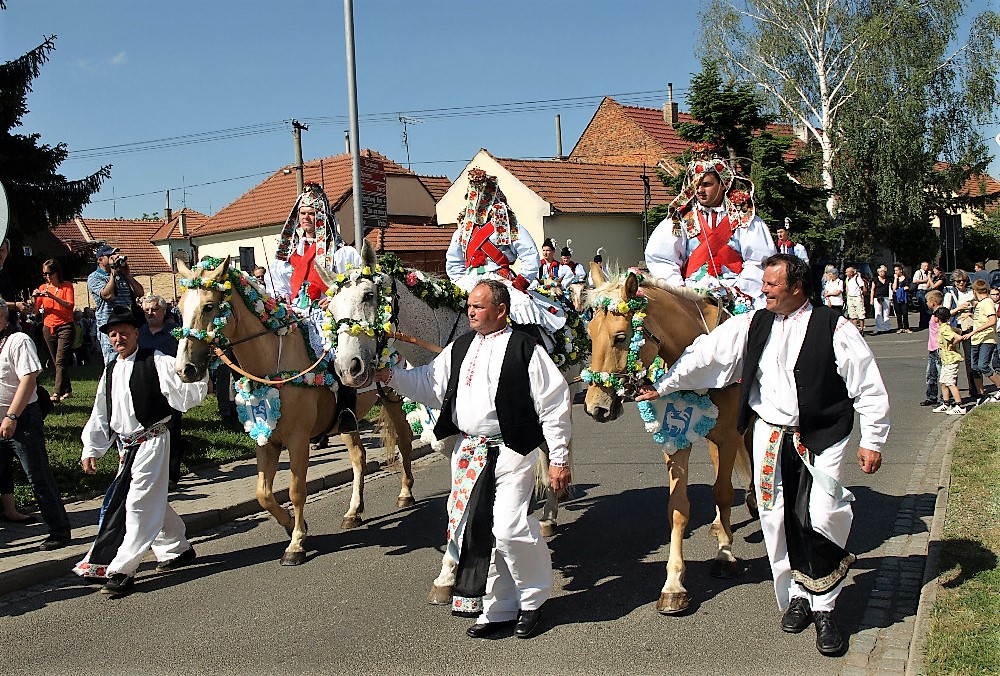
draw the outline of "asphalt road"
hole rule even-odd
[[[257,514],[193,538],[199,555],[196,565],[170,574],[155,574],[151,560],[141,568],[133,595],[111,601],[71,575],[0,599],[0,671],[9,674],[91,673],[112,674],[161,673],[265,674],[308,673],[437,674],[453,672],[474,674],[839,673],[844,660],[823,658],[815,651],[813,630],[794,636],[781,632],[760,530],[742,505],[734,509],[735,551],[746,567],[737,581],[718,581],[707,574],[716,545],[707,528],[714,515],[709,484],[713,475],[704,444],[696,446],[691,463],[692,520],[685,550],[689,563],[686,581],[694,603],[684,616],[659,616],[653,608],[664,580],[667,545],[665,466],[633,409],[619,422],[601,425],[586,417],[578,405],[574,410],[576,496],[560,512],[560,531],[550,542],[556,574],[554,596],[546,605],[542,633],[527,642],[502,633],[498,639],[474,640],[464,636],[470,620],[450,617],[447,608],[428,606],[425,596],[438,569],[445,526],[446,463],[433,455],[416,463],[416,507],[399,511],[394,505],[399,479],[387,472],[370,478],[366,487],[366,525],[350,532],[338,529],[350,495],[343,487],[311,496],[308,510],[310,557],[301,568],[281,568],[277,562],[287,542],[283,531],[272,519]],[[875,575],[922,441],[944,419],[915,404],[922,399],[926,333],[871,338],[893,402],[893,432],[882,470],[869,477],[850,464],[845,482],[857,494],[855,529],[849,546],[860,558],[839,603],[838,615],[846,631],[856,631],[875,581]]]

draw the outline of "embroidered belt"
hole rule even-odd
[[[169,431],[169,426],[170,418],[162,421],[131,435],[119,435],[120,445],[120,455],[124,455],[125,449],[132,446],[137,446],[151,439],[162,435]]]
[[[792,435],[793,447],[818,486],[835,499],[842,502],[854,501],[854,495],[834,478],[813,466],[813,457],[809,450],[802,444],[799,427],[778,425],[761,420],[761,422],[769,426],[771,430],[765,450],[760,475],[761,509],[768,510],[773,509],[776,497],[774,481],[775,469],[778,462],[782,439],[787,433]]]

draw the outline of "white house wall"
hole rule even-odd
[[[586,215],[559,213],[544,220],[545,233],[555,241],[557,259],[560,250],[566,243],[567,239],[572,239],[571,247],[574,252],[574,260],[588,268],[599,247],[605,247],[604,259],[605,263],[623,270],[628,267],[638,265],[643,259],[643,248],[641,240],[642,227],[641,218],[637,217],[606,215]]]
[[[230,256],[238,268],[240,247],[253,247],[256,264],[266,266],[273,261],[277,246],[277,238],[281,228],[275,226],[265,227],[227,233],[222,233],[192,238],[196,248],[196,255],[200,258],[207,256],[222,258]]]

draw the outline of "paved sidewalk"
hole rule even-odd
[[[2,524],[0,531],[0,597],[50,579],[66,575],[75,563],[85,555],[97,532],[97,521],[103,496],[92,499],[67,503],[66,507],[73,529],[72,545],[50,552],[39,551],[38,547],[48,534],[48,528],[42,522],[25,526]],[[202,468],[182,478],[179,489],[170,493],[170,503],[185,522],[189,536],[244,516],[262,511],[255,497],[257,476],[256,459],[249,459],[219,466]],[[321,490],[351,482],[353,475],[346,448],[336,436],[337,444],[312,451],[308,475],[308,491],[311,495]],[[362,427],[362,439],[367,450],[367,473],[378,472],[385,458],[376,433]],[[275,496],[279,503],[287,502],[289,477],[287,454],[283,452],[275,482]],[[412,458],[421,457],[431,452],[430,445],[415,445]]]

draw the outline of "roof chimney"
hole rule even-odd
[[[188,237],[186,218],[187,214],[182,211],[178,215],[178,226],[179,232],[182,237]]]
[[[678,105],[673,99],[672,83],[668,83],[668,102],[663,105],[663,115],[664,121],[669,128],[674,128],[678,123]]]
[[[349,130],[345,130],[345,150],[346,154],[351,155],[351,146],[350,135]]]
[[[561,117],[558,113],[555,117],[556,143],[556,159],[560,160],[564,159],[562,143],[561,121]]]
[[[164,221],[165,223],[170,221],[172,217],[172,211],[170,205],[170,192],[168,189],[166,192],[166,203],[164,213]]]

